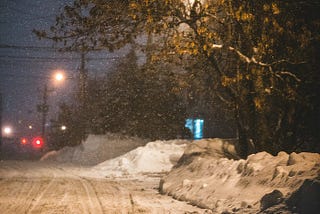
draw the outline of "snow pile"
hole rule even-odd
[[[89,135],[87,139],[82,143],[78,146],[74,147],[66,147],[58,151],[53,151],[49,152],[42,157],[40,161],[48,160],[61,162],[66,163],[73,163],[85,165],[95,165],[102,162],[119,156],[138,147],[146,144],[146,141],[138,138],[122,136],[113,134],[109,134],[105,135]]]
[[[184,140],[156,141],[147,143],[140,139],[108,134],[109,135],[90,135],[84,143],[76,147],[67,147],[57,151],[53,151],[49,152],[40,159],[43,161],[56,161],[62,163],[72,163],[90,166],[94,166],[92,167],[83,168],[78,171],[74,169],[69,169],[72,171],[83,176],[92,177],[127,177],[131,175],[157,173],[169,172],[174,164],[175,165],[182,155],[186,146],[190,141]]]
[[[123,155],[111,160],[106,161],[97,165],[98,166],[93,167],[92,171],[99,172],[103,173],[104,177],[124,177],[131,175],[151,173],[157,173],[168,172],[177,162],[182,155],[186,146],[189,141],[183,140],[172,140],[170,141],[160,141],[150,142],[144,146],[135,149]]]
[[[307,194],[305,190],[301,190],[302,184],[309,180],[308,186],[304,188],[309,190],[315,187],[319,189],[319,181],[320,165],[320,155],[315,153],[287,154],[281,151],[276,157],[264,152],[251,155],[245,160],[239,160],[236,151],[236,144],[234,141],[217,139],[207,139],[194,142],[188,145],[183,155],[171,172],[163,178],[160,183],[160,188],[161,192],[172,196],[177,199],[188,201],[192,204],[205,208],[210,209],[218,213],[231,213],[235,212],[242,213],[256,213],[262,210],[266,213],[275,213],[279,209],[295,209],[303,213],[300,208],[306,204],[312,204],[319,208],[319,202],[315,199],[320,195],[313,191],[311,199],[312,203],[307,203],[301,199]],[[297,207],[297,199],[302,206]]]

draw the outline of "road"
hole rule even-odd
[[[147,176],[127,179],[121,178],[106,178],[84,177],[82,172],[89,169],[72,166],[62,166],[57,164],[31,161],[0,161],[0,213],[12,214],[53,213],[93,213],[91,214],[110,213],[118,214],[127,213],[194,213],[210,213],[209,211],[201,209],[180,201],[175,200],[170,197],[159,194],[157,190],[160,178],[156,176]]]

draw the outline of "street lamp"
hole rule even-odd
[[[62,72],[58,71],[57,72],[56,74],[55,72],[54,79],[59,82],[60,82],[64,80],[65,78],[64,74]]]
[[[63,131],[64,131],[68,128],[64,125],[63,125],[59,128]]]
[[[9,138],[13,136],[13,131],[12,127],[7,125],[8,126],[3,126],[1,132],[2,137]]]
[[[12,133],[12,128],[8,126],[4,127],[3,130],[4,134],[8,136],[9,135]]]
[[[48,113],[49,109],[48,100],[48,84],[49,83],[45,82],[42,99],[42,103],[39,105],[38,106],[38,111],[42,113],[41,134],[44,139],[45,137],[45,127]],[[65,78],[63,73],[61,72],[63,71],[57,71],[53,74],[53,78],[57,84],[57,82],[60,82],[64,80],[64,78]]]

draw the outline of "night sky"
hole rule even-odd
[[[51,91],[48,99],[50,107],[49,117],[53,119],[58,108],[57,107],[60,102],[70,100],[70,94],[71,90],[75,85],[74,77],[76,77],[80,61],[80,56],[76,53],[62,53],[52,48],[53,42],[46,40],[39,40],[32,32],[33,29],[48,29],[55,21],[55,15],[62,11],[63,7],[68,4],[72,3],[72,0],[0,0],[0,7],[0,89],[2,93],[3,102],[2,125],[11,125],[17,138],[27,134],[39,134],[41,129],[40,125],[41,118],[41,114],[37,112],[36,106],[41,103],[41,95],[46,81]],[[98,52],[90,55],[86,65],[90,75],[96,75],[107,72],[122,53],[117,53],[111,54],[107,52]],[[49,77],[57,69],[63,69],[69,78],[58,86],[54,85]],[[29,131],[28,127],[32,123],[33,129]]]

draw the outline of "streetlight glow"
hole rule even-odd
[[[59,72],[55,74],[55,80],[59,81],[59,82],[63,80],[64,78],[64,77],[63,73]]]
[[[12,132],[12,128],[7,126],[8,127],[4,127],[3,130],[4,134],[6,135],[10,135]]]

